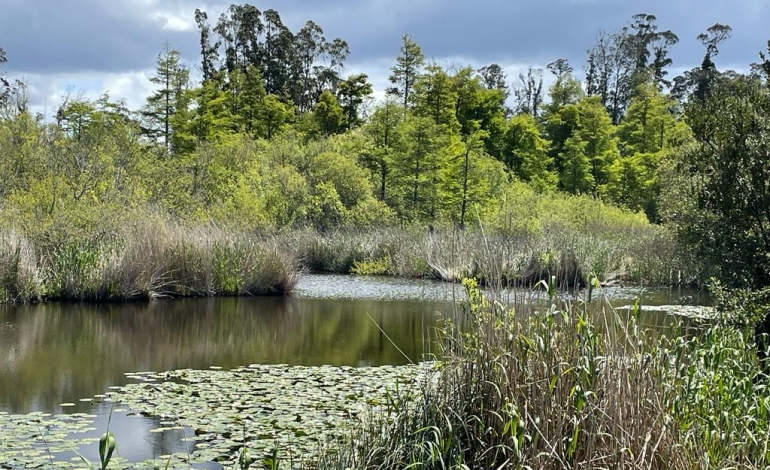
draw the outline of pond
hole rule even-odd
[[[113,405],[92,398],[137,379],[127,374],[142,371],[172,371],[182,369],[234,369],[255,364],[285,364],[293,366],[343,366],[362,367],[406,364],[428,359],[437,351],[434,339],[440,314],[452,310],[452,299],[463,297],[458,286],[424,280],[338,276],[306,275],[300,281],[294,295],[284,298],[225,298],[164,300],[147,303],[109,304],[54,303],[34,306],[0,306],[0,414],[50,413],[82,417],[82,432],[77,438],[97,438],[109,426],[118,439],[121,458],[134,462],[191,449],[193,444],[183,444],[184,429],[156,433],[160,420],[146,416],[115,413]],[[642,293],[646,305],[668,305],[694,293],[680,290],[654,289]],[[604,291],[616,306],[630,304],[641,291],[637,288],[611,288]],[[655,326],[670,323],[664,314],[651,313],[647,320]],[[89,459],[99,459],[95,444],[80,449]],[[7,438],[0,425],[0,445]],[[60,457],[74,458],[74,452]]]

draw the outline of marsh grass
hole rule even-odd
[[[770,395],[748,330],[718,323],[693,336],[656,334],[638,327],[639,306],[626,315],[607,307],[588,309],[588,300],[568,303],[558,300],[555,279],[547,286],[551,300],[530,307],[520,303],[505,306],[484,296],[475,281],[465,281],[469,300],[462,311],[447,319],[442,365],[435,375],[427,377],[421,388],[394,397],[387,413],[369,416],[347,443],[325,449],[314,464],[316,469],[349,468],[365,469],[586,468],[675,469],[708,468],[766,468],[770,461]]]
[[[449,228],[430,230],[413,227],[406,227],[363,230],[337,230],[332,232],[296,231],[279,234],[277,238],[307,271],[322,273],[384,274],[397,276],[434,278],[450,282],[458,282],[465,278],[475,278],[486,284],[534,284],[555,275],[560,286],[585,286],[591,273],[604,282],[625,282],[656,285],[679,285],[697,282],[698,265],[687,257],[666,229],[650,225],[628,228],[614,232],[608,227],[594,233],[576,230],[571,227],[556,224],[536,233],[526,231],[506,232],[495,230],[470,229],[462,231]]]
[[[280,295],[290,292],[296,283],[298,271],[294,258],[275,243],[255,235],[233,232],[212,226],[190,227],[156,220],[152,223],[134,224],[117,233],[93,239],[84,238],[66,239],[51,245],[41,242],[36,244],[11,232],[0,235],[0,280],[6,302],[33,302],[43,300],[77,300],[100,301],[145,300],[163,297],[230,295]]]
[[[41,275],[37,265],[34,250],[28,239],[14,231],[0,233],[0,302],[34,302],[39,300],[43,291]]]

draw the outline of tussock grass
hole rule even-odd
[[[279,295],[289,293],[297,282],[298,270],[294,258],[273,242],[257,236],[225,230],[213,226],[187,227],[159,220],[127,226],[118,233],[92,238],[65,238],[55,244],[35,244],[11,232],[0,234],[0,274],[5,302],[31,302],[43,300],[77,300],[100,301],[144,300],[162,297],[232,295]]]
[[[649,225],[640,225],[615,232],[610,228],[594,233],[581,231],[557,224],[536,233],[531,232],[471,229],[462,231],[446,228],[431,230],[414,227],[361,230],[350,229],[323,233],[309,230],[284,233],[277,237],[287,249],[293,252],[303,268],[311,272],[330,273],[381,274],[412,277],[425,277],[457,282],[465,278],[476,278],[486,284],[534,284],[555,275],[560,286],[585,286],[590,275],[596,276],[603,282],[626,282],[656,285],[679,285],[696,282],[698,274],[697,264],[688,259],[665,228]]]

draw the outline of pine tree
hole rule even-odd
[[[174,115],[187,104],[184,99],[189,83],[189,70],[180,60],[180,52],[169,48],[169,44],[165,43],[163,51],[159,55],[157,60],[156,73],[149,81],[161,87],[148,97],[145,105],[141,113],[146,123],[142,130],[144,134],[153,140],[161,139],[169,153],[172,149],[172,123]]]
[[[396,61],[396,65],[391,69],[392,73],[389,78],[390,82],[394,84],[396,88],[389,90],[394,94],[402,98],[404,107],[408,108],[410,104],[410,97],[414,84],[421,72],[424,61],[424,57],[420,47],[409,35],[403,35],[402,42],[401,51]]]

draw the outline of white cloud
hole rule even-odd
[[[103,93],[108,93],[112,101],[125,100],[129,109],[136,110],[140,109],[144,103],[147,96],[152,93],[154,86],[149,79],[153,72],[152,70],[144,70],[121,73],[109,73],[87,72],[68,74],[52,74],[48,75],[30,74],[20,74],[10,78],[22,80],[27,85],[30,102],[30,109],[35,113],[39,113],[49,118],[54,114],[56,109],[66,96],[92,100],[99,98]]]
[[[189,13],[185,15],[162,11],[154,12],[152,16],[154,20],[160,22],[164,30],[178,32],[192,31],[194,29],[195,25]]]

